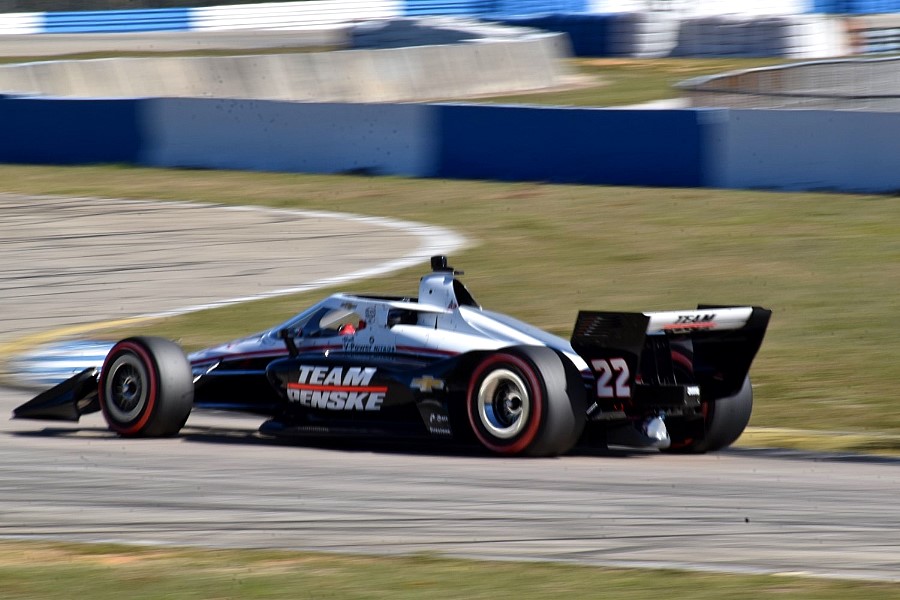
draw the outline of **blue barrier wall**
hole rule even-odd
[[[493,3],[494,7],[489,14],[494,18],[509,16],[544,14],[561,13],[579,13],[591,10],[590,2],[586,0],[495,0]]]
[[[43,15],[43,30],[47,33],[120,33],[144,31],[186,31],[190,29],[190,16],[192,9],[186,8],[175,8],[171,9],[92,11],[82,12],[50,12]]]
[[[550,108],[461,105],[440,105],[440,142],[438,176],[454,178],[521,180],[597,184],[663,186],[699,186],[703,184],[703,133],[698,111]]]
[[[502,20],[510,25],[532,27],[544,30],[568,34],[573,52],[576,56],[609,56],[613,54],[611,29],[616,15],[600,14],[550,14],[546,15],[519,17],[510,17]]]
[[[580,13],[602,13],[635,12],[635,3],[627,1],[623,2],[596,0],[400,0],[396,3],[385,1],[381,17],[390,15],[405,16],[450,15],[499,19],[515,18],[524,16],[573,15]],[[40,24],[37,28],[25,27],[15,33],[84,33],[158,31],[179,31],[192,29],[195,14],[210,15],[209,10],[226,15],[233,7],[221,7],[48,12],[35,12]],[[900,0],[804,0],[800,12],[843,14],[864,14],[900,12]],[[287,18],[301,24],[306,17],[296,17],[305,11],[304,2],[291,3],[260,3],[259,14],[279,14],[282,21],[273,16],[273,22],[283,23],[285,6],[296,3],[298,14]],[[315,16],[314,21],[319,21],[324,17],[342,19],[334,12],[342,5],[336,1],[333,8],[323,4],[320,15]],[[721,8],[721,14],[732,13],[739,2],[732,0]],[[344,20],[354,20],[351,12]],[[588,54],[600,55],[595,49]]]
[[[485,14],[484,0],[408,0],[403,3],[402,16],[409,16],[450,15],[457,16],[477,16]]]
[[[589,0],[404,0],[402,8],[403,16],[451,15],[474,16],[481,16],[494,18],[553,13],[571,13],[584,12],[590,9]]]
[[[812,12],[835,14],[872,14],[896,12],[900,11],[900,0],[814,0]]]
[[[137,163],[143,138],[139,125],[139,113],[143,100],[70,100],[2,98],[0,104],[0,162],[47,164]]]
[[[94,100],[0,98],[0,162],[42,164],[128,163],[136,165],[329,173],[354,172],[410,176],[617,185],[855,191],[896,193],[900,186],[896,157],[900,155],[900,114],[854,111],[776,110],[647,110],[404,104],[326,104],[243,100],[191,99]]]

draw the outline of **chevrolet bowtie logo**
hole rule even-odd
[[[444,389],[445,384],[443,380],[434,378],[428,374],[420,378],[413,379],[410,385],[410,387],[417,389],[423,392],[430,392],[434,390],[440,390]]]

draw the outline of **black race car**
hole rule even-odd
[[[193,407],[240,411],[267,416],[259,431],[272,436],[408,436],[438,439],[470,440],[499,455],[551,456],[565,453],[578,443],[629,446],[698,453],[727,447],[741,435],[751,414],[752,394],[748,371],[763,339],[771,313],[760,307],[701,306],[696,310],[638,313],[580,311],[570,342],[505,315],[485,310],[478,304],[443,256],[432,257],[432,271],[420,279],[418,298],[334,294],[267,331],[185,356],[179,346],[162,338],[134,337],[113,344],[102,363],[85,369],[14,410],[14,418],[72,420],[100,409],[111,429],[123,437],[172,436],[181,430]]]

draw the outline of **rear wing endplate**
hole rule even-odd
[[[654,382],[640,379],[642,365],[649,363],[647,354],[664,352],[666,356],[649,357],[656,365],[661,360],[670,363],[672,348],[677,347],[690,358],[693,378],[709,399],[735,394],[740,388],[760,347],[772,312],[760,307],[741,307],[702,305],[695,310],[636,313],[591,311],[580,311],[571,338],[572,347],[590,366],[598,380],[598,396],[612,398],[631,398],[636,381],[649,385]]]

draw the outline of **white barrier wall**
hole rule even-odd
[[[307,1],[206,7],[193,9],[191,13],[191,29],[197,30],[274,29],[306,29],[330,26],[361,20],[376,19],[386,19],[402,15],[401,0],[309,0]]]
[[[850,50],[844,25],[839,21],[819,15],[803,15],[770,17],[766,18],[730,15],[692,18],[685,19],[679,22],[678,43],[671,56],[704,57],[742,56],[747,57],[779,56],[787,58],[826,58],[845,54]]]
[[[900,189],[900,114],[851,111],[698,109],[682,110],[625,110],[455,104],[316,104],[255,100],[177,99],[79,100],[0,98],[0,162],[26,164],[76,164],[121,163],[161,167],[340,173],[619,185],[841,191],[897,194]]]
[[[146,134],[139,163],[150,166],[225,169],[240,169],[317,173],[355,173],[424,177],[434,174],[437,138],[432,106],[412,104],[313,104],[250,100],[161,99],[146,103],[142,127]]]
[[[706,185],[711,187],[804,190],[831,190],[881,193],[900,190],[900,169],[897,164],[900,153],[900,113],[880,113],[848,111],[793,110],[711,110],[709,116],[717,125],[708,129],[712,139],[707,140]]]
[[[563,32],[569,35],[575,54],[581,56],[628,56],[633,57],[708,56],[814,58],[838,56],[850,50],[845,26],[841,21],[820,15],[784,15],[763,17],[742,15],[696,16],[682,16],[672,11],[645,11],[641,12],[606,14],[548,15],[510,19],[509,24]]]
[[[31,34],[41,33],[43,26],[43,13],[11,13],[9,14],[0,14],[0,35]]]
[[[590,0],[589,5],[589,12],[604,13],[633,12],[652,10],[674,12],[682,16],[743,15],[752,16],[785,15],[797,15],[811,12],[814,5],[813,0]]]

